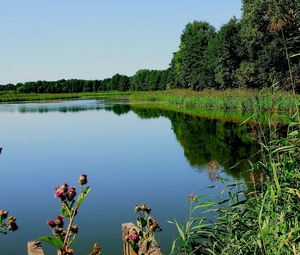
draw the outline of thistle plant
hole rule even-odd
[[[9,213],[7,210],[0,210],[0,234],[7,234],[9,230],[10,231],[15,231],[19,228],[18,227],[16,223],[16,218],[12,216],[8,217]]]
[[[82,174],[78,180],[80,187],[79,195],[77,197],[77,189],[74,187],[70,187],[66,183],[55,188],[55,197],[58,198],[61,204],[61,215],[54,219],[47,222],[48,226],[52,229],[53,236],[48,237],[48,236],[41,237],[40,240],[47,242],[54,246],[58,249],[58,255],[73,255],[74,251],[71,247],[75,240],[79,230],[78,224],[74,224],[75,217],[77,216],[79,207],[86,198],[90,190],[90,186],[85,186],[87,183],[87,175]],[[66,219],[69,224],[65,224]],[[100,254],[100,252],[96,254]]]
[[[137,215],[137,225],[138,227],[130,229],[128,233],[122,238],[129,243],[133,250],[137,252],[141,250],[146,251],[152,246],[157,246],[154,235],[157,231],[158,232],[162,231],[156,219],[150,215],[151,209],[146,204],[142,204],[140,205],[136,205],[134,209],[134,210]],[[144,252],[141,253],[144,254]]]

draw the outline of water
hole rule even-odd
[[[76,248],[78,254],[88,254],[94,242],[100,243],[104,254],[122,254],[121,224],[135,220],[133,209],[135,204],[146,202],[153,210],[153,215],[158,218],[163,231],[157,237],[165,254],[170,251],[171,244],[177,233],[174,226],[166,222],[175,218],[182,223],[188,215],[187,195],[192,192],[199,194],[217,195],[220,190],[206,189],[213,184],[212,172],[208,170],[208,162],[217,161],[228,177],[238,179],[246,178],[245,165],[241,164],[236,169],[229,169],[238,161],[246,158],[256,149],[247,135],[247,128],[234,123],[210,120],[179,113],[140,107],[136,105],[130,105],[125,101],[93,100],[76,100],[47,103],[6,104],[0,105],[0,145],[4,148],[0,157],[1,191],[0,208],[8,209],[18,219],[19,231],[0,236],[0,255],[16,255],[26,254],[26,242],[51,233],[46,223],[48,219],[54,219],[59,213],[59,202],[54,197],[54,187],[65,182],[75,186],[78,177],[83,173],[87,174],[92,190],[81,208],[76,222],[80,227]],[[46,254],[55,254],[54,250],[45,244]]]

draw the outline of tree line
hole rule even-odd
[[[80,80],[76,79],[53,81],[42,81],[0,85],[0,91],[16,91],[26,93],[58,93],[104,91],[113,90],[125,91],[130,90],[136,91],[161,90],[168,88],[190,88],[196,90],[207,88],[225,89],[230,88],[260,88],[277,86],[283,89],[291,88],[291,84],[295,87],[299,87],[300,83],[300,0],[242,0],[243,10],[241,20],[234,17],[217,31],[212,25],[203,21],[197,21],[187,24],[181,36],[179,48],[173,55],[169,68],[165,70],[140,70],[134,75],[130,77],[125,75],[117,74],[110,78],[102,80]]]
[[[170,79],[169,74],[169,70],[139,70],[134,76],[130,77],[125,75],[117,74],[112,77],[101,80],[88,80],[72,79],[66,80],[64,79],[56,81],[42,81],[19,83],[15,84],[0,85],[0,91],[15,91],[21,93],[71,93],[86,92],[109,91],[115,90],[122,91],[135,90],[133,91],[142,90],[146,91],[149,90],[153,91],[158,90],[163,90],[167,88],[167,83]]]

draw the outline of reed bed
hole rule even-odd
[[[175,104],[187,107],[215,108],[218,109],[230,109],[242,111],[246,111],[250,110],[255,111],[258,109],[260,111],[279,111],[294,112],[296,108],[294,101],[293,94],[289,92],[278,92],[274,93],[269,90],[232,89],[221,91],[211,89],[207,89],[199,92],[187,89],[171,89],[171,90],[152,92],[135,92],[129,96],[129,99],[134,102],[140,101],[145,102],[166,102],[171,104]],[[300,100],[300,96],[297,96],[298,101]]]

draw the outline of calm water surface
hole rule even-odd
[[[228,177],[238,179],[247,177],[243,165],[236,169],[228,169],[239,160],[247,158],[255,149],[247,135],[247,128],[233,123],[199,118],[180,113],[142,108],[137,105],[128,105],[126,101],[92,100],[76,100],[72,101],[46,103],[0,104],[0,145],[4,148],[0,157],[1,191],[0,208],[8,209],[18,219],[19,231],[0,236],[0,255],[19,255],[26,254],[26,242],[51,233],[46,223],[48,219],[52,219],[59,215],[59,203],[54,197],[54,187],[65,182],[75,186],[79,175],[87,173],[92,191],[81,208],[77,219],[80,229],[76,246],[77,254],[87,254],[94,242],[100,243],[104,254],[113,255],[122,254],[121,223],[134,221],[134,204],[146,202],[153,208],[153,215],[159,219],[163,231],[157,236],[164,253],[170,252],[172,241],[176,235],[175,227],[166,222],[175,218],[182,223],[188,215],[187,195],[192,192],[199,194],[217,195],[220,190],[207,189],[212,183],[208,162],[217,161]],[[46,245],[46,254],[56,254],[51,248]]]

